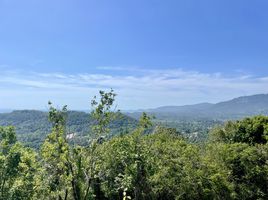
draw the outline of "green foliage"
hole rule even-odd
[[[64,199],[68,196],[68,192],[70,189],[70,179],[71,179],[68,166],[69,147],[66,139],[66,135],[65,128],[66,118],[65,114],[67,109],[65,105],[62,110],[58,110],[53,107],[49,101],[50,108],[49,117],[53,127],[51,132],[48,136],[41,148],[41,154],[42,158],[45,168],[45,174],[49,177],[46,181],[50,195],[49,195],[51,199]]]
[[[40,111],[28,110],[24,110],[20,111],[14,111],[10,113],[0,113],[0,126],[14,126],[16,129],[17,137],[19,141],[24,143],[27,146],[37,149],[39,149],[49,133],[51,133],[52,129],[52,125],[50,121],[48,121],[49,113]],[[67,117],[66,122],[66,134],[74,134],[74,137],[68,139],[69,144],[73,144],[73,143],[85,146],[88,145],[88,141],[94,135],[92,131],[92,126],[96,125],[96,121],[93,119],[89,113],[74,111],[67,111],[64,115]],[[110,135],[125,134],[125,133],[133,130],[137,125],[137,120],[136,120],[121,113],[114,114],[114,118],[111,122],[107,127],[110,131]]]
[[[236,142],[246,143],[251,145],[258,144],[263,144],[267,143],[268,137],[268,117],[264,116],[257,116],[250,118],[246,118],[242,120],[234,122],[229,121],[223,126],[225,127],[216,127],[212,132],[210,138],[214,141],[220,141],[230,143],[238,143]]]
[[[208,159],[202,158],[201,153],[197,146],[188,143],[181,137],[177,135],[169,129],[160,128],[162,129],[150,135],[141,135],[137,132],[120,137],[116,137],[104,143],[99,150],[102,159],[99,170],[102,175],[102,189],[108,199],[122,199],[125,191],[127,195],[135,199],[230,199],[232,194],[231,189],[230,182],[228,182],[228,173],[225,171],[221,172],[221,167],[210,163]]]
[[[110,129],[109,130],[108,126],[113,118],[114,120],[115,115],[113,111],[111,111],[115,98],[116,95],[112,89],[111,88],[110,92],[99,91],[100,98],[98,103],[96,95],[91,102],[92,109],[91,116],[94,121],[92,128],[92,133],[93,131],[94,136],[99,137],[102,135],[105,136],[109,133]]]
[[[84,141],[85,146],[79,146],[80,143],[70,143],[67,138],[68,132],[68,114],[66,106],[59,110],[53,107],[51,102],[48,117],[51,124],[51,131],[43,143],[39,152],[24,146],[17,141],[14,127],[0,127],[0,200],[34,200],[38,199],[51,200],[92,200],[113,199],[159,200],[163,199],[176,200],[201,199],[234,200],[243,199],[247,200],[258,199],[268,199],[268,146],[267,142],[268,126],[268,117],[258,116],[233,122],[228,122],[223,126],[219,126],[211,130],[208,142],[200,146],[190,142],[174,128],[169,128],[153,124],[151,117],[145,113],[142,114],[136,128],[128,134],[118,134],[112,137],[110,130],[114,125],[110,125],[115,118],[122,116],[119,112],[115,112],[114,105],[115,95],[112,90],[108,93],[101,91],[99,98],[95,97],[92,102],[92,111],[90,118],[92,124],[88,127],[90,140]],[[125,123],[119,121],[120,126]]]
[[[24,200],[31,199],[35,192],[36,181],[38,165],[36,158],[36,153],[30,149],[24,148],[21,144],[16,141],[16,137],[15,135],[14,128],[10,127],[0,127],[0,200],[19,199]]]
[[[139,127],[144,128],[142,129],[147,129],[151,127],[152,127],[153,123],[152,125],[151,117],[149,116],[144,112],[143,112],[140,118],[139,123]]]
[[[228,175],[228,180],[230,185],[232,185],[233,191],[232,193],[233,199],[267,199],[268,191],[267,192],[268,184],[268,174],[267,167],[268,155],[267,146],[258,145],[256,146],[251,146],[247,144],[236,143],[230,144],[222,143],[218,143],[209,145],[208,149],[209,159],[211,163],[216,163],[221,166],[221,171],[224,172],[225,170],[225,175]]]
[[[217,127],[212,131],[210,136],[209,151],[212,159],[211,162],[215,163],[220,163],[224,169],[228,171],[228,178],[234,188],[233,195],[234,193],[234,199],[268,199],[268,149],[267,143],[268,117],[262,116],[257,116],[250,118],[246,118],[239,121],[226,123],[223,127]]]
[[[156,119],[152,121],[159,126],[174,128],[190,142],[193,143],[201,143],[205,142],[208,138],[208,134],[212,128],[218,125],[222,125],[224,123],[223,121],[215,120],[204,118],[199,119],[187,118],[180,118],[172,120],[161,120],[157,118]]]

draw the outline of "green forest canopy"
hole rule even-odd
[[[114,117],[114,113],[112,108],[115,96],[113,91],[100,93],[100,100],[92,102],[93,109],[92,114],[94,118],[90,140],[83,146],[68,143],[66,137],[66,106],[61,110],[56,109],[50,104],[49,120],[52,126],[52,130],[43,143],[39,151],[25,146],[17,141],[14,127],[0,127],[0,200],[19,199],[50,199],[65,200],[112,199],[238,199],[268,199],[268,116],[257,116],[237,121],[229,122],[224,125],[216,127],[210,131],[208,140],[202,145],[193,144],[184,139],[175,129],[162,127],[152,128],[151,119],[145,112],[141,117],[135,129],[130,133],[109,137],[110,129],[109,124]]]

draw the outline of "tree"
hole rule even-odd
[[[49,112],[49,120],[52,124],[52,131],[47,137],[41,149],[41,153],[45,168],[48,179],[46,180],[48,185],[48,190],[50,191],[50,195],[52,199],[56,199],[60,200],[67,199],[71,188],[70,185],[71,175],[69,169],[69,164],[68,160],[69,154],[69,146],[66,139],[66,134],[65,130],[66,118],[67,107],[65,106],[60,110],[58,110],[52,106],[53,105],[49,102],[50,107]]]
[[[267,143],[268,137],[268,117],[266,116],[256,116],[251,118],[247,118],[233,122],[231,121],[227,122],[224,126],[216,127],[210,134],[210,140],[214,141],[230,143],[238,143],[236,142],[246,143],[252,145],[259,144],[263,144]]]
[[[13,127],[0,127],[0,200],[19,199],[24,200],[32,198],[38,189],[36,187],[35,189],[38,166],[36,158],[36,154],[33,150],[24,147],[16,140],[16,136],[15,131]]]
[[[116,94],[114,92],[112,88],[109,92],[99,91],[99,96],[100,94],[99,102],[96,96],[95,95],[93,99],[91,102],[92,109],[91,114],[92,119],[94,119],[94,126],[93,124],[92,129],[93,135],[91,136],[95,139],[101,137],[106,137],[109,132],[110,131],[108,126],[114,118],[115,116],[115,107],[113,111],[112,108],[114,103]]]
[[[210,140],[207,146],[207,154],[209,154],[211,164],[212,163],[219,163],[226,172],[227,169],[228,179],[232,186],[233,184],[233,199],[268,199],[268,162],[267,164],[268,157],[267,141],[268,127],[268,117],[262,116],[256,116],[251,118],[247,118],[234,122],[228,122],[222,127],[215,128],[210,134]]]
[[[98,172],[100,157],[97,151],[98,146],[103,143],[110,131],[108,126],[115,116],[115,109],[113,110],[113,106],[115,99],[116,94],[114,92],[112,88],[109,92],[100,91],[99,94],[100,95],[99,99],[95,96],[91,102],[92,109],[91,114],[91,118],[94,119],[94,124],[92,127],[92,132],[90,144],[87,150],[87,155],[88,161],[87,159],[88,166],[86,169],[87,178],[86,176],[88,186],[87,187],[85,199],[90,193],[93,193],[95,199],[102,199],[104,194],[101,190],[101,184],[100,182],[101,176]]]

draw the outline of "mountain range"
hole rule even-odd
[[[238,119],[249,116],[258,115],[268,115],[268,94],[256,94],[258,95],[246,96],[238,97],[231,100],[217,103],[214,104],[210,103],[202,103],[193,105],[175,106],[167,106],[159,107],[154,109],[150,109],[139,111],[129,112],[126,114],[137,119],[142,112],[146,112],[153,115],[158,119],[176,120],[183,119],[196,119],[205,118],[217,120],[225,120]]]
[[[112,135],[125,133],[131,130],[137,126],[137,120],[144,111],[151,115],[155,116],[154,122],[158,124],[175,128],[180,132],[188,137],[195,135],[198,141],[201,138],[206,138],[208,132],[213,126],[224,123],[227,120],[233,120],[255,115],[268,115],[268,94],[257,94],[259,95],[245,96],[236,98],[231,100],[213,104],[211,103],[202,103],[193,105],[177,106],[164,106],[153,109],[141,110],[130,112],[125,112],[117,117],[110,126]],[[19,140],[32,147],[39,148],[40,145],[51,130],[51,125],[48,120],[48,113],[43,111],[31,110],[16,110],[14,111],[6,110],[1,111],[10,111],[5,113],[0,113],[0,126],[15,126]],[[93,122],[93,121],[89,113],[77,111],[69,111],[68,114],[67,127],[67,131],[70,136],[72,141],[81,144],[85,144],[90,138],[90,128]]]

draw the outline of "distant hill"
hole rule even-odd
[[[125,133],[137,126],[137,120],[143,111],[155,116],[154,122],[157,124],[175,128],[181,133],[193,141],[205,140],[208,132],[213,126],[221,124],[226,120],[233,120],[255,115],[268,115],[268,94],[261,94],[249,96],[239,97],[231,100],[214,104],[208,103],[204,103],[192,105],[178,106],[165,106],[153,109],[142,110],[120,114],[117,118],[111,125],[111,135]],[[38,148],[47,135],[51,131],[51,126],[48,120],[48,113],[34,110],[20,110],[7,113],[0,113],[0,126],[5,126],[10,125],[15,126],[18,135],[18,139],[32,147]],[[87,142],[90,138],[90,127],[92,124],[92,120],[87,112],[72,111],[68,111],[67,130],[71,142],[82,144],[87,144]]]
[[[35,110],[19,110],[8,113],[0,113],[0,126],[15,126],[16,130],[19,140],[25,143],[29,146],[38,148],[47,135],[51,130],[51,125],[48,120],[48,114],[49,113]],[[90,127],[93,123],[93,121],[88,113],[75,111],[69,111],[67,119],[67,131],[72,137],[72,142],[74,142],[82,144],[87,143],[90,133]],[[127,129],[131,129],[137,125],[137,121],[130,117],[122,114],[118,114],[115,120],[111,123],[110,128],[112,134],[118,134],[123,133],[127,131]]]
[[[239,119],[250,116],[257,115],[268,115],[268,94],[258,94],[260,95],[245,96],[236,98],[228,101],[220,102],[215,104],[209,103],[202,103],[193,105],[177,106],[165,106],[152,109],[134,111],[126,113],[127,115],[137,119],[139,118],[142,112],[146,112],[150,115],[155,116],[155,123],[166,126],[174,128],[192,141],[197,142],[206,140],[208,135],[209,130],[215,126],[223,124],[227,120],[234,120]]]
[[[7,113],[12,111],[12,109],[0,109],[0,113]]]
[[[184,113],[188,113],[190,111],[202,111],[202,110],[210,108],[213,104],[207,103],[201,103],[199,104],[190,105],[178,106],[165,106],[154,109],[150,109],[146,111],[151,112],[169,112],[173,113],[177,112]]]
[[[268,115],[268,94],[257,94],[259,95],[246,96],[240,97],[227,101],[214,104],[208,103],[204,103],[192,105],[178,106],[166,106],[153,109],[149,109],[144,111],[156,116],[159,119],[171,120],[192,119],[196,119],[205,118],[209,119],[220,120],[237,119],[249,116],[262,114],[263,115]],[[136,112],[128,113],[128,115],[133,117],[138,118],[141,112]]]
[[[209,112],[213,117],[213,112],[216,117],[229,118],[239,118],[247,116],[257,115],[261,114],[264,115],[268,115],[268,94],[258,94],[260,95],[245,96],[236,98],[229,101],[221,102],[214,105],[210,108],[210,112]]]

